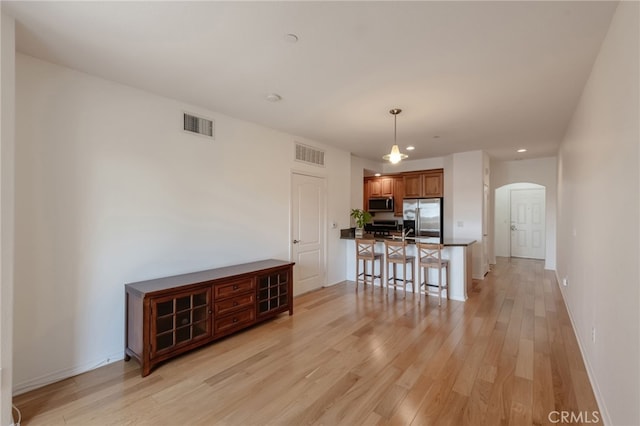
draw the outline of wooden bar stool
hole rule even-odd
[[[437,244],[417,243],[419,261],[420,277],[420,287],[424,286],[425,298],[430,294],[429,289],[431,287],[437,287],[439,299],[438,300],[438,305],[441,306],[442,290],[446,288],[446,295],[449,300],[449,293],[448,289],[449,279],[449,261],[446,259],[442,259],[442,253],[443,245]],[[438,269],[438,280],[437,284],[431,284],[428,282],[429,278],[429,269]],[[446,279],[444,283],[443,282],[442,270],[444,267],[446,271]],[[424,274],[424,282],[423,279],[423,272]]]
[[[382,273],[382,253],[375,253],[375,240],[371,239],[356,239],[356,291],[358,291],[359,283],[363,283],[363,288],[368,284],[374,285],[374,280],[377,278],[381,287],[383,282]],[[379,273],[375,275],[375,265],[376,261],[379,261]],[[371,267],[371,271],[369,274],[366,267],[370,261]],[[360,264],[362,260],[363,272],[360,272]]]
[[[385,240],[385,255],[386,259],[385,266],[386,283],[387,287],[393,286],[394,290],[399,286],[398,281],[402,281],[402,287],[406,293],[406,285],[411,282],[412,290],[415,294],[415,281],[414,276],[415,256],[407,256],[406,251],[406,241],[397,241]],[[399,263],[403,268],[403,274],[402,279],[397,278],[397,266]],[[389,268],[390,263],[393,265],[393,277],[390,277]],[[408,277],[407,265],[410,265],[411,278]]]

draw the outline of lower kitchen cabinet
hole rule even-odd
[[[143,377],[149,374],[154,366],[182,353],[201,346],[219,338],[241,330],[286,311],[293,315],[293,299],[292,276],[294,263],[280,260],[267,260],[133,283],[125,285],[126,320],[125,357],[126,362],[133,356],[141,365],[141,373]]]

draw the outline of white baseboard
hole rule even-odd
[[[13,397],[41,387],[78,375],[117,361],[124,359],[124,351],[119,351],[99,360],[88,362],[82,365],[69,368],[57,371],[16,384],[13,388]]]
[[[590,364],[586,358],[583,344],[578,333],[572,313],[566,301],[563,289],[560,284],[561,280],[558,274],[557,270],[555,270],[556,284],[560,291],[564,305],[570,319],[573,331],[579,346],[581,356],[586,368],[588,378],[594,393],[603,425],[612,425],[611,419],[603,399],[602,395],[595,379],[595,375]]]

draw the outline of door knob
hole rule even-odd
[[[297,244],[301,241],[300,240],[294,239],[293,242],[293,244]]]
[[[511,225],[511,230],[513,231],[517,230],[516,227],[516,225]]]

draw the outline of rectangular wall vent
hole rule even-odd
[[[295,148],[295,160],[306,163],[324,167],[325,163],[325,152],[302,144],[296,143]]]
[[[188,132],[194,133],[212,138],[214,137],[214,129],[213,120],[208,119],[196,116],[188,113],[184,113],[184,117],[183,121],[184,125],[183,129]]]

